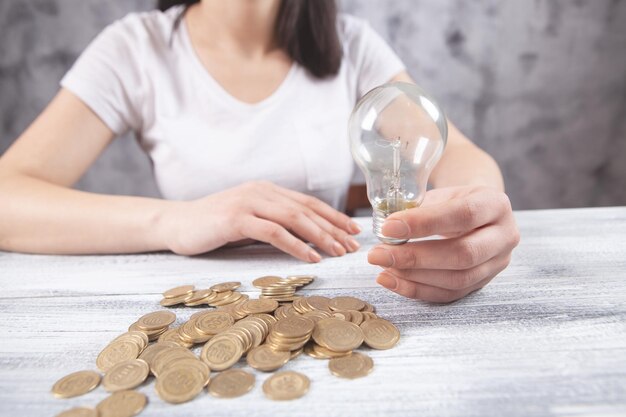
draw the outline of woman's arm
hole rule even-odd
[[[403,245],[378,245],[369,252],[368,259],[370,263],[381,266],[385,270],[376,278],[379,284],[403,296],[436,302],[448,302],[456,300],[486,285],[510,263],[512,250],[518,245],[520,238],[508,197],[503,192],[504,188],[501,173],[495,161],[471,142],[450,124],[450,132],[446,149],[430,178],[435,188],[427,192],[422,206],[394,213],[387,218],[382,229],[384,235],[400,239],[417,238],[439,235],[442,239],[414,241]],[[401,73],[393,81],[413,82],[407,73]]]
[[[113,133],[82,101],[69,91],[62,89],[42,114],[0,159],[0,250],[56,254],[125,253],[170,249],[179,254],[191,255],[206,252],[231,242],[252,239],[266,242],[302,260],[317,263],[322,257],[304,241],[309,241],[330,255],[337,256],[357,250],[359,245],[350,235],[359,232],[358,226],[346,216],[317,199],[265,182],[249,183],[193,201],[176,202],[157,199],[93,194],[70,189],[113,138]]]
[[[100,253],[131,252],[164,249],[155,227],[167,202],[155,199],[132,197],[100,195],[73,190],[69,188],[78,180],[109,143],[113,140],[114,134],[81,100],[63,88],[43,112],[0,159],[0,249],[25,252],[50,253]]]
[[[430,176],[430,183],[436,188],[465,185],[488,186],[504,192],[504,182],[499,168],[494,159],[471,141],[450,122],[448,122],[448,141],[442,157]],[[405,71],[393,77],[392,81],[415,83]]]

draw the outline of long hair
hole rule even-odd
[[[275,35],[279,46],[284,49],[290,58],[308,70],[314,77],[321,78],[336,75],[340,68],[342,56],[342,48],[338,37],[336,25],[337,7],[335,0],[281,0],[275,30]],[[190,6],[200,0],[158,0],[158,9],[164,11],[173,6],[180,5]]]

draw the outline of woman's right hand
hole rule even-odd
[[[160,233],[167,248],[178,254],[187,255],[194,255],[207,252],[222,246],[248,239],[265,242],[299,259],[309,262],[318,262],[322,259],[318,252],[304,242],[309,242],[331,256],[341,256],[348,252],[355,252],[360,246],[352,236],[360,232],[360,227],[347,216],[318,199],[265,181],[254,181],[194,201],[176,202],[170,205],[159,220]]]

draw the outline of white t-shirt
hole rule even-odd
[[[347,126],[349,115],[358,98],[372,88],[388,81],[405,68],[399,58],[365,21],[344,14],[338,17],[338,31],[344,54],[339,72],[336,76],[322,80],[314,78],[300,65],[294,64],[283,82],[272,95],[258,103],[247,104],[231,96],[205,69],[192,47],[184,20],[175,28],[174,22],[183,9],[179,5],[165,12],[155,11],[131,14],[107,27],[89,46],[62,80],[61,85],[75,94],[89,106],[113,132],[120,135],[130,130],[134,131],[142,147],[151,158],[157,183],[164,198],[176,200],[196,199],[253,180],[268,180],[285,187],[313,195],[341,210],[355,167],[349,149]]]

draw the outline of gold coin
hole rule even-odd
[[[353,352],[351,354],[339,357],[332,358],[329,362],[329,369],[333,375],[344,378],[353,379],[363,377],[369,374],[373,368],[373,360],[368,356],[364,354]]]
[[[207,335],[214,335],[227,329],[233,325],[235,321],[231,315],[225,312],[213,311],[209,311],[197,316],[195,323],[195,328],[200,332]]]
[[[210,306],[217,307],[223,306],[235,303],[237,301],[243,297],[243,294],[240,293],[236,291],[227,291],[229,292],[217,293],[218,294],[228,294],[228,296],[218,300],[208,302]]]
[[[154,330],[163,328],[168,326],[172,324],[176,319],[176,315],[170,311],[162,310],[149,313],[141,317],[137,321],[137,326],[142,329],[147,330]]]
[[[392,348],[400,340],[400,333],[396,326],[384,319],[377,318],[365,321],[360,326],[363,331],[365,343],[372,348],[384,350]]]
[[[360,311],[365,312],[374,313],[375,311],[375,307],[372,305],[366,302],[365,304],[366,304],[365,308]]]
[[[138,359],[144,360],[150,368],[152,365],[152,363],[156,355],[162,351],[167,349],[171,347],[177,347],[181,346],[173,342],[168,341],[164,341],[153,344],[149,346],[140,354]]]
[[[137,342],[137,343],[142,351],[149,343],[149,339],[148,335],[144,332],[140,331],[129,330],[128,332],[122,334],[114,339],[113,341],[121,339],[131,339]]]
[[[179,346],[186,348],[190,348],[194,345],[183,340],[180,336],[179,328],[171,328],[159,336],[158,340],[158,344],[165,342],[171,342],[176,344]]]
[[[211,370],[220,371],[227,369],[234,365],[241,357],[243,355],[244,349],[238,338],[232,337],[216,337],[205,344],[200,355],[201,359],[208,365]]]
[[[291,356],[289,351],[279,351],[271,349],[268,345],[262,345],[250,350],[247,355],[247,363],[253,368],[262,371],[273,371],[280,368],[289,361]]]
[[[274,400],[290,400],[302,397],[310,389],[310,380],[305,375],[292,371],[282,371],[274,374],[265,381],[263,385],[263,391],[267,398]]]
[[[210,381],[208,391],[212,396],[222,398],[234,398],[244,395],[252,389],[255,383],[255,376],[252,374],[240,369],[231,369],[220,373]]]
[[[192,299],[194,296],[194,291],[175,297],[168,298],[164,298],[160,301],[160,305],[164,307],[169,307],[180,304],[185,303]]]
[[[188,343],[195,344],[200,343],[204,343],[209,340],[211,336],[204,333],[199,332],[195,325],[197,319],[191,319],[184,323],[179,329],[179,334],[182,340]]]
[[[163,371],[164,372],[171,368],[190,367],[198,369],[202,373],[204,378],[204,382],[203,386],[206,386],[210,381],[210,370],[208,366],[203,362],[197,358],[182,358],[168,363],[164,366]]]
[[[168,290],[166,291],[162,294],[164,298],[174,298],[189,294],[189,293],[193,292],[195,286],[191,285],[182,285],[184,286],[179,286]]]
[[[128,390],[126,391],[119,391],[112,394],[100,402],[97,406],[98,416],[101,417],[132,417],[141,412],[147,403],[147,397],[143,394],[133,390]]]
[[[186,366],[182,367],[175,366],[165,371],[157,379],[156,386],[156,390],[160,398],[170,403],[176,404],[189,401],[198,395],[202,390],[206,379],[202,372],[197,368]]]
[[[152,341],[155,340],[168,329],[167,327],[161,328],[163,329],[150,330],[150,331],[143,329],[139,328],[136,322],[135,323],[134,323],[128,328],[129,332],[140,332],[146,335],[148,339],[148,341]]]
[[[275,276],[266,276],[255,279],[252,283],[252,285],[257,288],[261,289],[266,287],[270,287],[278,284],[279,285],[285,283],[285,279],[284,281],[281,277]]]
[[[333,311],[332,316],[334,318],[340,319],[346,321],[351,321],[351,317],[352,317],[351,313],[349,311],[339,310],[335,310],[337,311]]]
[[[194,353],[190,351],[185,348],[179,347],[165,349],[154,356],[151,366],[151,370],[154,375],[158,378],[161,373],[167,368],[168,364],[173,363],[179,360],[188,358],[197,359]]]
[[[93,390],[99,385],[101,378],[100,374],[94,371],[79,371],[68,375],[60,379],[53,385],[52,390],[53,395],[58,398],[68,398],[82,395]]]
[[[336,297],[329,301],[328,306],[333,310],[355,310],[359,311],[367,306],[366,305],[365,302],[357,298],[349,296],[339,296],[341,297]]]
[[[311,333],[315,327],[315,322],[308,318],[300,316],[291,316],[276,322],[272,328],[272,332],[283,337],[290,338],[296,338],[303,337]]]
[[[377,319],[378,317],[375,313],[368,311],[362,311],[363,317],[363,321],[367,321],[373,319]]]
[[[248,314],[263,313],[272,313],[279,305],[278,301],[270,299],[253,299],[245,302],[241,307],[242,311]]]
[[[230,281],[232,282],[227,282],[216,284],[210,287],[211,290],[217,292],[233,291],[241,286],[241,282],[240,282]]]
[[[330,304],[331,299],[327,297],[321,296],[311,296],[306,298],[302,300],[310,307],[309,310],[315,310],[330,311],[329,302]]]
[[[122,340],[117,340],[112,342],[103,349],[97,357],[96,364],[100,370],[105,372],[118,363],[137,358],[140,352],[140,348],[134,341],[124,339]]]
[[[309,343],[304,346],[304,353],[316,359],[329,359],[331,358],[324,355],[323,355],[315,350],[315,346],[320,346],[314,343]]]
[[[360,327],[353,323],[333,318],[319,320],[312,335],[313,340],[318,344],[336,352],[345,352],[353,350],[357,348],[363,343],[364,337],[363,332]]]
[[[150,368],[147,362],[141,359],[135,359],[123,362],[122,362],[115,365],[106,373],[102,381],[102,384],[106,391],[113,392],[132,389],[144,382],[150,372]]]
[[[74,407],[74,408],[64,411],[57,415],[56,417],[98,417],[97,409],[93,409],[84,407]]]
[[[320,310],[314,310],[312,311],[307,311],[306,313],[302,314],[302,316],[311,320],[316,323],[322,319],[328,318],[332,318],[333,317],[331,312]]]
[[[318,356],[315,357],[321,357],[327,359],[328,359],[345,356],[350,354],[353,351],[341,352],[336,352],[326,348],[326,347],[317,344],[313,344],[312,347],[313,350]]]
[[[213,290],[207,289],[197,290],[193,292],[192,296],[185,300],[184,302],[186,306],[195,306],[203,304],[206,304],[206,300],[214,294]]]
[[[349,321],[357,325],[360,325],[365,319],[364,313],[361,312],[361,311],[351,310],[349,311],[351,316]]]

